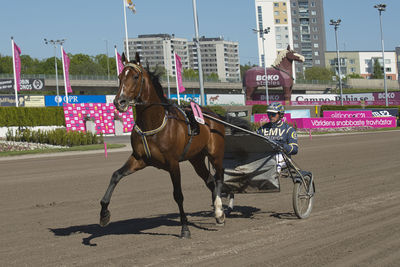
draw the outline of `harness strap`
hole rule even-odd
[[[191,135],[191,129],[190,122],[186,114],[182,109],[177,106],[176,107],[183,115],[188,128],[188,134],[190,137],[188,143],[186,144],[183,152],[179,159],[179,161],[183,161],[185,157],[185,156],[189,149],[191,145],[193,137],[193,135]]]
[[[153,130],[146,131],[142,131],[139,126],[135,123],[135,124],[133,127],[136,132],[141,136],[144,147],[145,152],[147,157],[150,158],[151,156],[150,148],[149,148],[146,136],[154,135],[155,134],[159,132],[166,126],[167,120],[167,115],[165,114],[161,125],[157,128]]]

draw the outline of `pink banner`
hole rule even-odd
[[[117,68],[118,76],[121,73],[124,67],[123,62],[122,64],[122,59],[121,55],[117,52],[116,53]]]
[[[254,114],[254,122],[257,123],[264,123],[269,122],[269,119],[267,114]],[[281,119],[286,122],[291,122],[291,114],[289,113],[285,113],[283,118]]]
[[[340,106],[342,102],[338,101],[288,101],[289,102],[288,104],[292,106],[307,106],[326,105],[333,105]],[[381,105],[385,106],[385,100],[381,100],[379,101],[366,101],[363,103],[360,102],[362,101],[343,101],[344,106],[345,105],[363,105],[367,106],[374,105]],[[250,100],[246,100],[246,105],[266,105],[266,101]],[[388,100],[388,102],[389,106],[396,105],[400,105],[400,100]],[[278,102],[282,103],[286,105],[286,101],[272,101],[274,102]],[[271,100],[270,103],[272,102]]]
[[[63,67],[65,83],[66,88],[68,93],[72,93],[73,92],[70,84],[69,75],[70,60],[68,56],[65,52],[63,48],[62,47],[63,64],[64,64]]]
[[[387,117],[381,118],[375,117],[377,118],[304,118],[292,119],[296,126],[301,129],[324,128],[338,128],[359,127],[385,128],[388,127],[396,127],[396,117]]]
[[[15,71],[14,69],[16,80],[16,85],[17,91],[20,91],[21,84],[20,86],[21,80],[21,62],[20,58],[21,50],[14,42],[14,48],[13,46],[14,52],[14,57]]]
[[[121,113],[117,111],[112,103],[83,103],[79,104],[64,104],[64,112],[67,131],[86,131],[86,125],[85,121],[90,120],[94,121],[96,129],[97,134],[103,133],[104,134],[114,134],[115,132],[114,120],[116,115],[118,116],[117,120],[118,119],[122,120],[123,126],[123,133],[131,132],[134,124],[132,108],[129,108],[127,112]]]
[[[338,111],[323,111],[323,117],[326,118],[368,118],[373,117],[372,112],[371,110],[359,111],[340,111],[336,110]]]
[[[181,58],[175,52],[176,64],[176,69],[177,81],[177,85],[179,89],[179,93],[181,93],[185,91],[185,89],[183,85],[182,78],[182,67]]]

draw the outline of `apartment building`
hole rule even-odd
[[[147,34],[145,35],[140,35],[136,38],[129,38],[128,41],[130,58],[133,59],[137,51],[140,55],[144,63],[148,62],[151,69],[157,66],[163,66],[171,76],[175,75],[175,64],[174,51],[182,58],[182,65],[185,70],[189,68],[198,70],[198,61],[197,50],[193,41],[189,41],[184,38],[179,38],[174,35],[164,34]],[[205,76],[213,73],[218,74],[220,81],[240,81],[240,75],[239,46],[238,42],[225,41],[222,37],[214,38],[207,38],[203,36],[200,40],[200,44],[203,72]]]
[[[256,15],[257,23],[257,30],[265,29],[270,26],[270,33],[262,35],[258,33],[258,52],[260,65],[264,66],[263,49],[263,44],[265,48],[266,60],[267,66],[271,65],[275,59],[279,51],[286,48],[288,44],[297,52],[305,57],[305,63],[295,62],[295,73],[303,73],[306,68],[314,66],[325,67],[325,59],[324,54],[326,47],[325,27],[324,23],[323,0],[255,0]]]
[[[238,42],[228,41],[224,40],[223,37],[211,38],[207,38],[204,36],[199,39],[201,54],[201,58],[203,73],[205,75],[209,75],[213,73],[218,74],[220,81],[224,82],[228,81],[235,82],[240,81],[240,70],[239,47]],[[189,43],[189,68],[198,70],[198,61],[197,48],[194,40]]]
[[[365,78],[369,79],[373,73],[374,63],[377,58],[381,66],[383,71],[383,66],[382,51],[340,51],[339,55],[340,57],[341,73],[343,77],[348,75],[354,73],[358,74]],[[394,80],[398,80],[398,64],[396,51],[385,51],[385,63],[386,73],[387,79]],[[325,51],[325,57],[326,67],[333,70],[337,73],[338,66],[337,51]]]

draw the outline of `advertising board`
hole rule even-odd
[[[69,95],[68,97],[68,102],[69,104],[90,103],[106,103],[106,99],[105,95]],[[64,95],[57,96],[53,95],[48,95],[50,96],[45,96],[45,105],[48,106],[61,106],[65,103],[67,102],[66,100],[66,96]]]
[[[45,82],[44,84],[44,79],[21,79],[20,83],[21,87],[21,91],[41,90],[44,88]],[[14,90],[14,80],[12,79],[0,79],[0,90]]]
[[[245,105],[245,96],[242,94],[207,94],[206,97],[206,101],[208,105]]]

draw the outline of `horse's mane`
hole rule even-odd
[[[148,64],[147,65],[145,68],[145,69],[149,75],[151,81],[157,94],[159,97],[162,103],[166,103],[169,104],[169,100],[165,97],[162,86],[161,87],[160,79],[161,73],[156,70],[152,71],[151,72],[150,68]],[[135,64],[139,65],[137,61],[136,60],[132,60],[129,62]]]
[[[286,56],[286,54],[290,51],[288,50],[283,50],[279,52],[276,59],[273,64],[273,66],[278,66]]]

